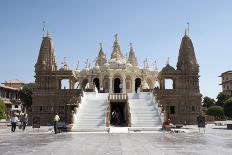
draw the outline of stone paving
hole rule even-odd
[[[204,154],[202,155],[211,154],[232,154],[232,130],[225,129],[225,126],[221,126],[207,125],[207,127],[204,134],[202,129],[200,134],[195,126],[187,126],[187,128],[181,131],[189,131],[189,133],[169,133],[165,132],[143,133],[75,133],[61,133],[56,135],[51,131],[51,127],[42,127],[39,132],[35,130],[34,133],[30,127],[28,127],[25,132],[17,129],[15,133],[11,133],[9,127],[0,129],[0,155],[25,155],[29,154],[38,155],[61,155],[66,154],[73,155],[139,155],[180,154]]]

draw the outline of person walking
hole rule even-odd
[[[28,114],[25,113],[23,119],[22,126],[23,124],[22,129],[24,131],[28,123]]]
[[[53,121],[54,123],[54,131],[56,135],[57,133],[57,128],[58,122],[60,119],[59,115],[58,114],[57,112],[56,114]]]
[[[17,116],[16,115],[15,113],[11,119],[11,124],[12,126],[11,131],[14,132],[15,132],[16,127],[17,123],[19,120]]]

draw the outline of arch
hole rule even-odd
[[[121,91],[121,82],[120,78],[115,78],[114,81],[114,93],[120,93]]]
[[[135,81],[135,92],[137,93],[138,88],[141,86],[141,79],[140,78],[136,78]]]
[[[63,79],[62,78],[61,83],[60,89],[70,89],[70,83],[69,79]]]
[[[99,78],[94,78],[93,82],[98,90],[99,93],[100,91],[100,82]]]
[[[154,84],[154,88],[160,88],[160,82],[159,81],[155,81]]]

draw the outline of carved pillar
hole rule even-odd
[[[88,78],[89,88],[93,88],[93,84],[92,79],[90,74]]]
[[[132,91],[130,92],[135,93],[135,78],[133,76],[131,80],[132,80],[132,87],[131,85]]]
[[[113,79],[111,75],[109,78],[110,87],[109,85],[109,93],[113,93],[112,86],[112,79]]]
[[[99,82],[99,87],[100,89],[103,88],[103,78],[101,74],[100,76],[99,79],[100,77]]]
[[[122,92],[125,93],[126,93],[126,83],[125,76],[122,77],[123,81],[123,87],[122,90],[123,88]]]

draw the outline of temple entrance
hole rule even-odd
[[[95,87],[99,90],[97,91],[100,92],[100,85],[99,78],[94,78],[93,83],[97,86]]]
[[[121,92],[120,83],[120,79],[119,78],[115,78],[114,81],[114,93],[120,93]]]
[[[111,116],[110,119],[110,123],[112,126],[116,126],[123,127],[127,126],[127,120],[125,119],[127,119],[126,115],[127,117],[127,112],[126,103],[124,102],[112,102],[110,105],[110,112]]]
[[[136,78],[135,81],[135,91],[137,94],[138,90],[138,89],[141,85],[141,79],[140,78]],[[140,88],[140,92],[141,90],[143,88]]]

